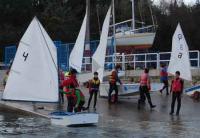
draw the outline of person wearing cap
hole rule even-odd
[[[96,110],[97,95],[99,91],[100,81],[98,77],[98,72],[94,72],[94,76],[92,80],[89,81],[89,90],[90,96],[88,101],[88,105],[86,109],[89,109],[90,104],[93,96],[94,94],[94,102],[93,109]]]
[[[115,92],[114,101],[116,104],[118,101],[118,91],[117,82],[119,82],[121,86],[122,83],[118,76],[118,72],[121,67],[120,65],[116,65],[114,70],[112,71],[110,76],[109,77],[109,87],[108,102],[110,105],[111,101],[111,95],[114,89]]]
[[[172,81],[170,91],[171,94],[172,92],[172,97],[171,110],[170,115],[173,115],[174,111],[174,108],[176,100],[177,100],[178,104],[177,102],[177,108],[176,115],[178,116],[180,111],[181,105],[181,96],[183,92],[184,85],[184,81],[180,78],[180,71],[176,71],[175,76],[175,77]]]

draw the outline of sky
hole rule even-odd
[[[184,0],[185,3],[190,5],[195,3],[197,1],[195,0]],[[159,3],[160,0],[154,0],[154,2]]]

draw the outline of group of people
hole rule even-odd
[[[176,115],[179,115],[181,106],[181,96],[183,92],[184,85],[184,81],[180,78],[180,73],[181,72],[177,71],[175,73],[175,78],[172,80],[170,89],[170,93],[172,93],[172,99],[170,115],[173,115],[174,111],[175,103],[177,99],[177,106]],[[154,108],[157,106],[152,104],[150,93],[151,87],[150,82],[149,71],[146,67],[146,69],[144,69],[144,73],[140,76],[140,98],[138,101],[138,109],[140,109],[141,105],[145,104],[145,100],[147,97],[148,103],[149,101],[150,108]],[[166,88],[166,95],[170,95],[169,94],[168,86],[169,88],[168,79],[167,66],[164,64],[162,64],[161,67],[160,75],[160,79],[163,84],[163,88],[160,91],[161,95],[164,89],[165,90]]]
[[[94,72],[94,77],[90,80],[88,82],[89,93],[90,95],[88,101],[87,107],[84,107],[85,101],[85,97],[83,93],[79,88],[78,80],[77,80],[76,76],[77,72],[75,69],[71,69],[69,72],[65,73],[61,70],[59,72],[59,98],[61,103],[64,103],[64,95],[66,95],[68,103],[67,110],[69,112],[80,112],[83,110],[88,110],[90,106],[91,101],[94,95],[94,102],[93,109],[96,110],[97,97],[99,90],[100,85],[100,81],[98,77],[98,72]],[[150,78],[149,73],[149,69],[145,68],[143,73],[141,74],[139,82],[140,82],[140,86],[139,89],[140,93],[140,97],[138,101],[138,109],[142,108],[140,107],[145,104],[145,100],[147,99],[150,106],[150,108],[154,108],[157,106],[152,103],[150,94],[151,86]],[[171,110],[170,114],[171,116],[174,112],[174,108],[176,100],[178,101],[176,115],[179,115],[180,110],[181,106],[181,96],[183,92],[184,82],[180,77],[180,72],[176,71],[175,75],[176,74],[174,79],[172,80],[170,89],[170,93],[172,93],[172,97]],[[109,83],[108,102],[109,104],[118,102],[118,90],[117,81],[121,85],[123,84],[122,83],[118,76],[118,72],[121,68],[122,67],[118,65],[117,64],[109,77]],[[169,95],[169,89],[168,91],[169,86],[168,79],[167,66],[164,64],[161,65],[160,76],[160,80],[163,84],[163,88],[160,91],[161,95],[166,88],[166,95]],[[5,87],[9,72],[10,71],[7,71],[3,82]],[[196,96],[200,97],[198,92],[198,94],[194,95],[194,97]],[[114,90],[116,94],[112,95],[112,93]]]
[[[100,81],[98,77],[98,73],[96,72],[94,72],[94,76],[92,80],[89,81],[89,88],[90,96],[87,107],[84,107],[85,101],[85,97],[83,93],[79,88],[78,80],[77,80],[76,76],[77,72],[75,69],[71,69],[70,71],[64,74],[64,72],[60,71],[59,74],[59,98],[61,103],[64,103],[64,95],[66,95],[68,103],[67,110],[67,112],[82,112],[80,111],[89,109],[90,103],[92,99],[92,98],[94,94],[94,105],[93,107],[96,111],[97,94],[99,90]]]
[[[175,102],[177,101],[177,106],[176,115],[179,115],[181,106],[181,96],[183,93],[184,86],[184,82],[180,77],[180,71],[176,71],[175,74],[175,78],[172,80],[170,89],[170,93],[172,93],[172,99],[170,115],[173,115],[174,111]],[[160,79],[163,84],[163,88],[160,91],[161,95],[163,91],[165,88],[166,90],[166,95],[170,95],[169,94],[168,86],[169,88],[168,79],[167,66],[164,64],[162,64],[161,67],[160,75]]]
[[[68,103],[67,111],[70,112],[80,112],[83,110],[87,110],[90,108],[90,104],[93,97],[94,95],[94,102],[93,109],[96,110],[97,96],[99,91],[100,81],[98,77],[98,72],[94,72],[94,77],[90,80],[88,82],[89,93],[90,95],[88,101],[87,107],[84,107],[85,101],[85,97],[81,90],[79,89],[79,85],[77,80],[76,77],[76,73],[77,73],[75,69],[71,69],[68,73],[64,74],[61,70],[59,73],[60,86],[59,85],[60,93],[60,100],[63,104],[64,100],[64,95],[66,95]],[[150,106],[150,108],[154,108],[157,106],[152,103],[152,102],[150,94],[151,86],[150,78],[149,73],[149,69],[145,68],[143,73],[141,74],[139,82],[140,82],[140,87],[139,89],[140,93],[140,97],[138,101],[138,109],[140,109],[142,105],[144,105],[147,98],[147,100]],[[176,100],[178,101],[176,115],[179,115],[181,104],[181,96],[183,92],[184,82],[180,77],[180,72],[176,70],[176,74],[175,77],[172,81],[170,89],[170,93],[172,93],[172,99],[170,115],[174,114],[174,108]],[[109,86],[110,84],[108,95],[108,102],[109,104],[118,102],[118,89],[117,82],[121,84],[123,84],[122,83],[118,76],[118,72],[121,66],[117,65],[109,77]],[[168,86],[169,88],[168,77],[167,68],[165,64],[161,65],[160,78],[161,82],[163,83],[163,87],[160,91],[161,95],[166,88],[166,95],[170,95],[169,94]],[[116,94],[112,95],[112,93],[114,90]]]

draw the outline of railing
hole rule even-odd
[[[146,23],[142,22],[136,21],[136,23],[139,23],[141,27],[133,29],[132,26],[132,19],[128,20],[118,23],[115,24],[116,32],[116,34],[124,35],[127,34],[125,35],[129,34],[128,35],[139,33],[151,33],[155,32],[157,26],[153,25],[149,25],[147,26],[143,25]],[[111,30],[109,31],[113,31],[112,30],[113,25],[110,26]],[[110,34],[112,34],[111,32]]]
[[[134,54],[130,54],[126,55],[122,54],[112,55],[106,56],[105,61],[105,70],[109,70],[113,68],[115,64],[119,64],[121,65],[123,70],[138,69],[148,68],[155,69],[159,69],[161,63],[169,64],[171,52],[162,52],[160,53],[150,53]],[[194,68],[200,68],[200,51],[196,50],[188,52],[190,53],[190,57],[191,67]],[[83,71],[87,71],[85,67],[86,65],[90,65],[92,64],[88,62],[86,63],[84,62],[83,65]],[[84,60],[84,61],[88,61],[89,60]],[[89,57],[85,57],[85,59],[87,58]]]

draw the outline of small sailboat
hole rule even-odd
[[[180,77],[188,81],[192,81],[192,77],[190,61],[189,56],[189,49],[183,33],[181,27],[179,23],[178,25],[175,32],[173,36],[172,47],[172,51],[170,61],[168,68],[168,73],[175,75],[176,70],[177,71],[180,71]],[[198,86],[193,86],[185,89],[185,93],[190,96],[196,91],[200,91],[200,85],[196,85]]]
[[[58,81],[57,58],[57,50],[53,42],[45,30],[42,26],[37,18],[35,17],[30,24],[28,28],[22,38],[19,44],[16,55],[14,59],[8,79],[3,95],[3,100],[27,101],[28,102],[58,102]],[[94,113],[82,113],[78,114],[74,113],[61,112],[57,113],[53,112],[54,113],[50,113],[48,117],[51,119],[52,124],[68,126],[72,125],[76,125],[93,124],[98,122],[98,114]]]
[[[85,112],[79,113],[73,113],[58,111],[60,112],[53,112],[49,114],[51,119],[51,123],[55,125],[71,126],[78,125],[89,125],[98,123],[99,115],[98,113],[89,113]],[[86,7],[86,12],[81,28],[75,44],[70,55],[69,60],[69,64],[71,68],[76,69],[81,74],[83,55],[85,43],[85,39],[87,26],[87,16],[88,16],[87,12],[87,8]]]
[[[34,17],[28,28],[20,41],[10,72],[6,86],[3,95],[3,100],[9,100],[39,102],[58,102],[58,84],[57,61],[57,50],[53,42],[48,35],[36,17]]]
[[[172,45],[172,50],[169,64],[168,69],[168,73],[175,75],[176,70],[177,71],[180,71],[180,77],[183,79],[190,81],[192,81],[191,69],[190,65],[189,52],[188,46],[187,44],[180,25],[179,23],[178,25],[175,32],[173,36]]]
[[[88,113],[84,112],[78,113],[60,112],[53,112],[49,114],[51,119],[51,124],[55,125],[66,126],[71,126],[88,125],[93,125],[97,123],[98,123],[99,115],[98,113]]]

